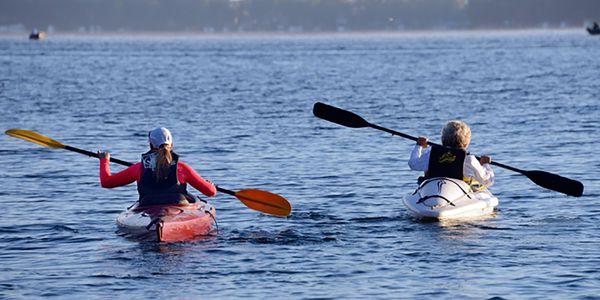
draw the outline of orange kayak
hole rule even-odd
[[[139,207],[137,205],[118,215],[116,222],[122,232],[134,236],[149,236],[161,242],[173,242],[192,241],[199,237],[213,234],[215,232],[216,218],[216,209],[211,205],[204,202],[199,202],[187,205],[162,205]]]

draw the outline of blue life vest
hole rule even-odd
[[[137,185],[139,196],[139,206],[171,204],[188,204],[188,193],[186,188],[186,184],[182,184],[178,181],[177,174],[179,156],[172,151],[173,160],[166,177],[162,178],[157,182],[155,174],[157,151],[150,151],[142,155],[141,164],[141,175]]]
[[[429,160],[428,169],[425,175],[426,179],[437,177],[445,177],[463,180],[463,166],[466,155],[466,150],[451,148],[448,147],[432,146]]]

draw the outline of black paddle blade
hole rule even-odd
[[[332,106],[319,102],[314,104],[313,110],[313,114],[317,117],[346,127],[356,128],[369,127],[370,123],[354,113]]]
[[[572,196],[578,197],[582,196],[584,188],[583,184],[581,182],[551,173],[537,170],[531,171],[524,171],[524,175],[526,176],[532,181],[542,187],[559,192]]]

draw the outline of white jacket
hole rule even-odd
[[[495,177],[490,164],[485,164],[481,165],[477,158],[473,155],[466,155],[463,166],[463,176],[467,178],[473,178],[481,184],[487,187],[493,186]],[[430,156],[431,147],[424,148],[419,145],[416,145],[412,151],[408,164],[411,170],[427,172]]]

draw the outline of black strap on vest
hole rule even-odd
[[[430,154],[428,169],[426,174],[426,178],[445,177],[463,180],[463,166],[466,155],[466,150],[451,148],[448,147],[432,146]]]

